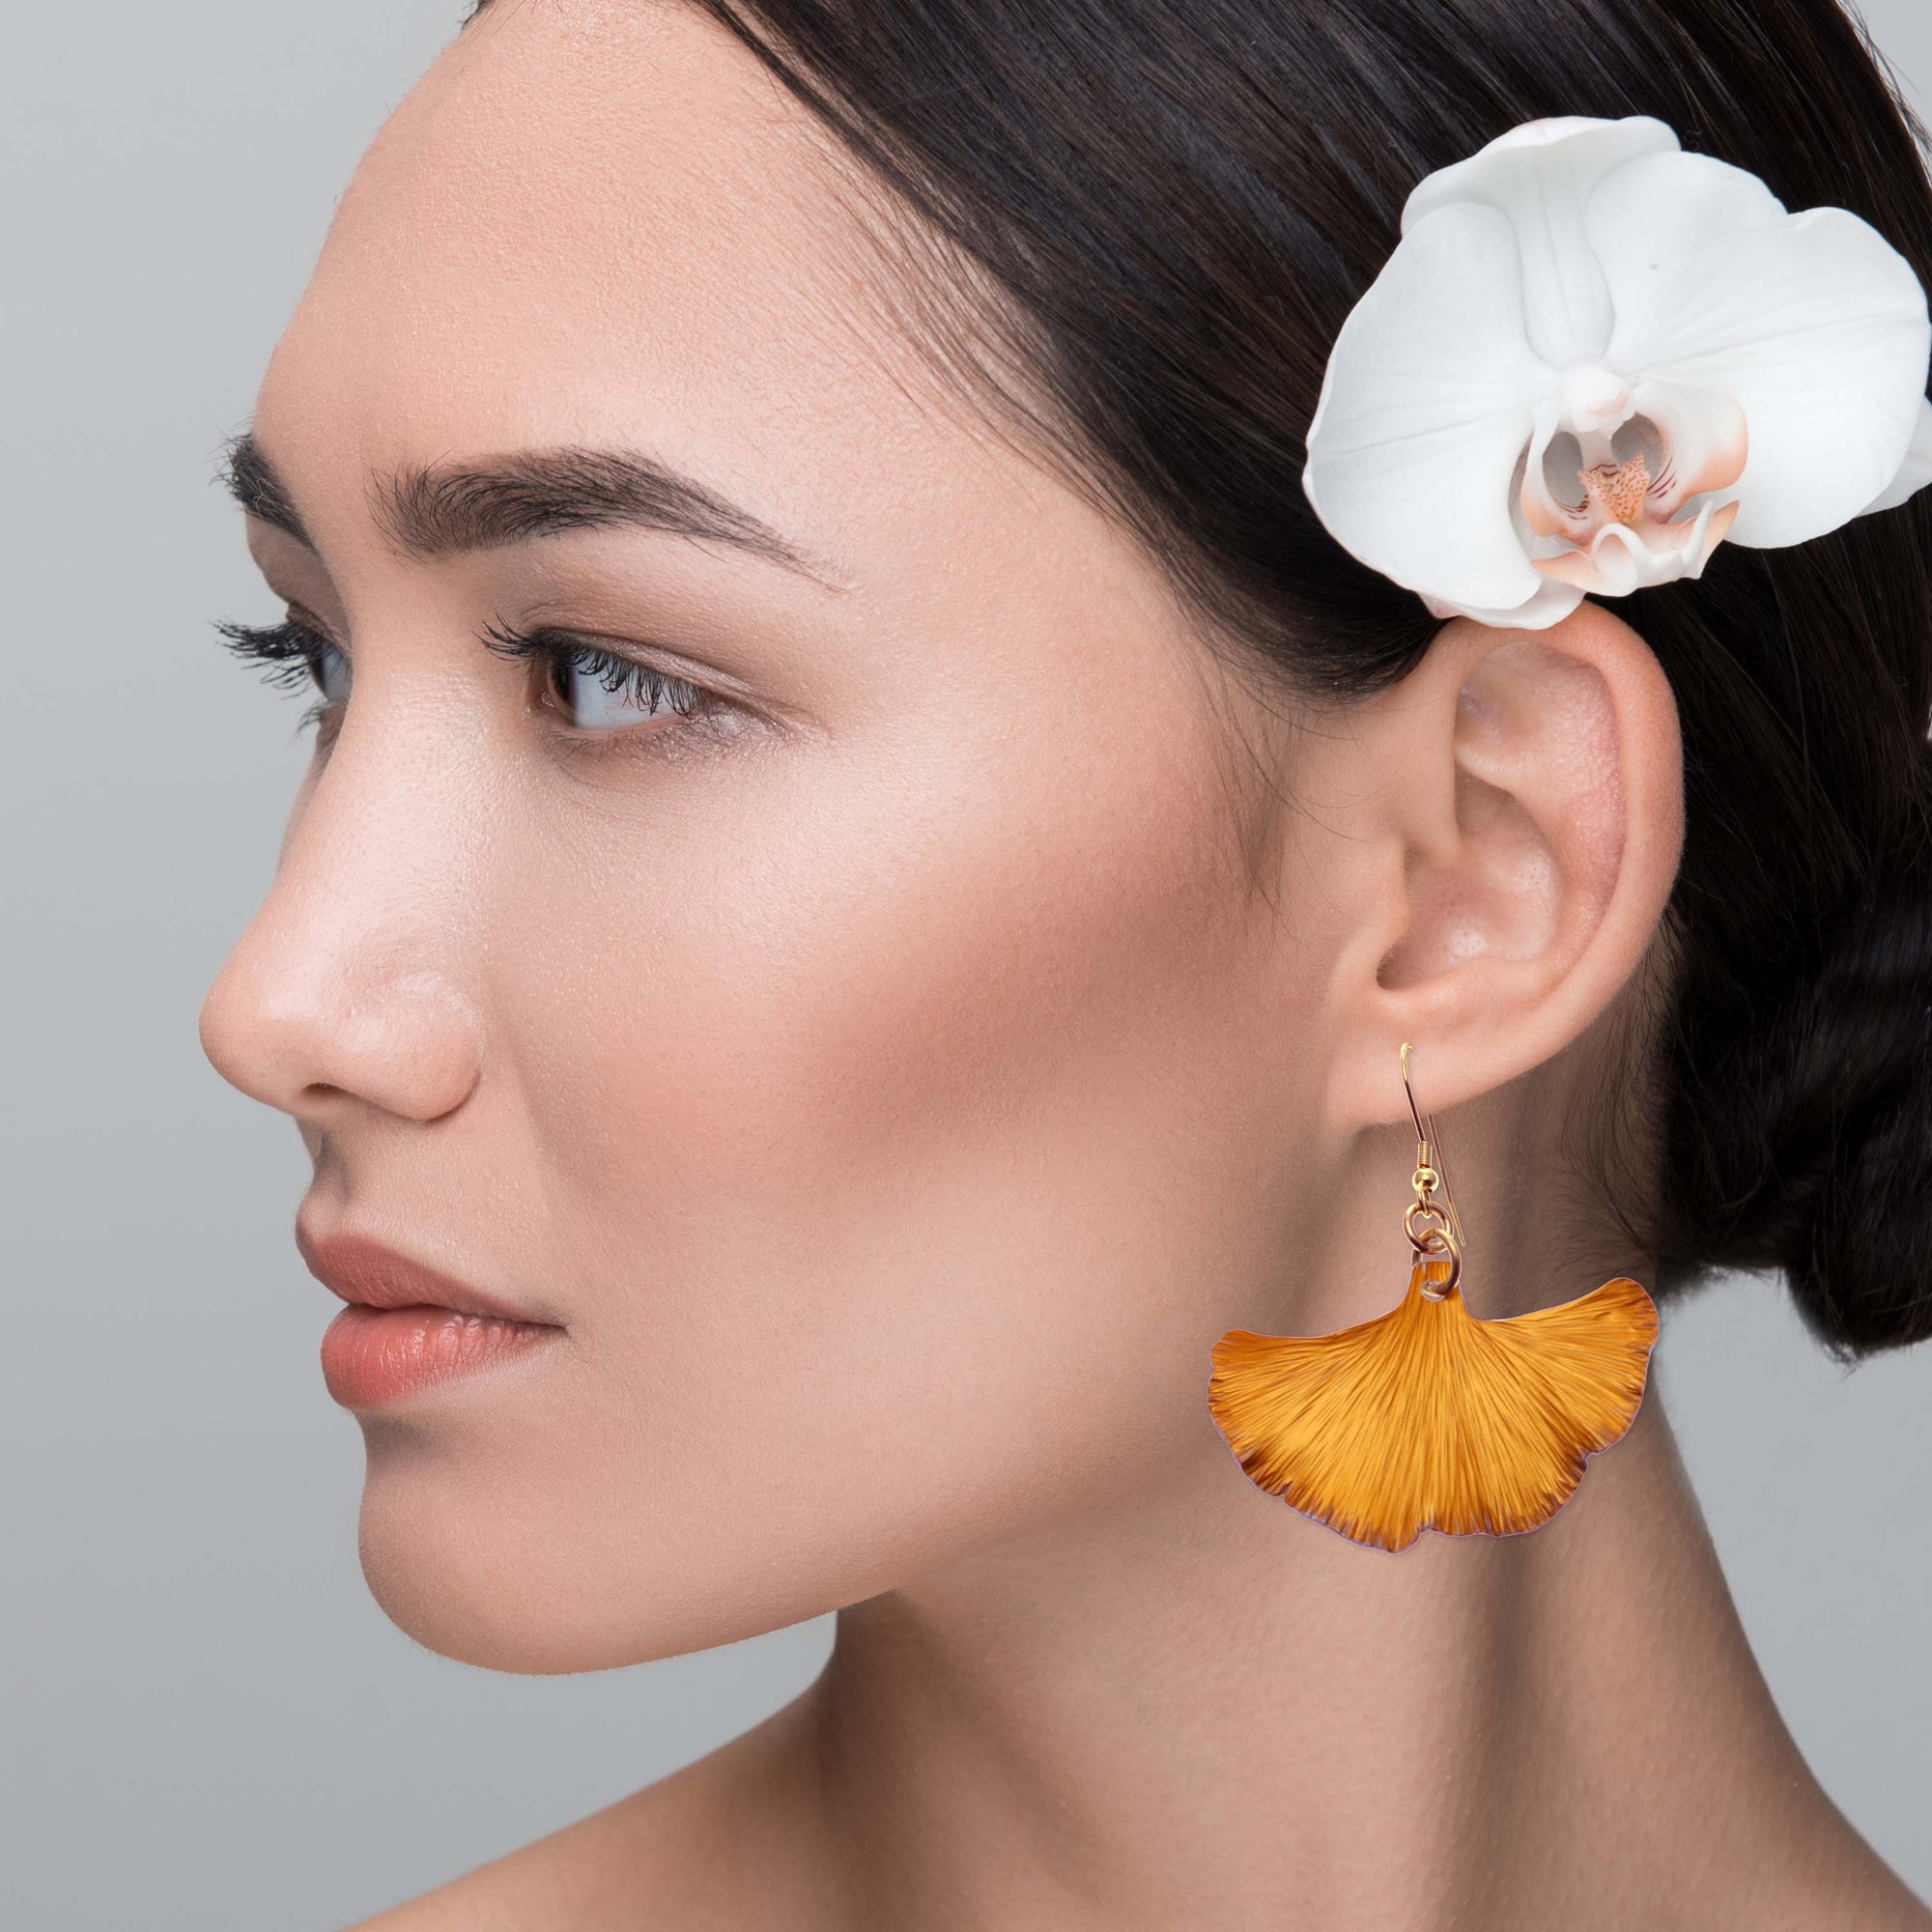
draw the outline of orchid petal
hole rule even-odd
[[[1678,137],[1664,123],[1645,117],[1608,120],[1566,117],[1525,124],[1501,136],[1468,158],[1426,178],[1404,206],[1403,234],[1450,205],[1492,207],[1510,221],[1520,252],[1523,321],[1528,342],[1553,367],[1602,357],[1616,320],[1610,284],[1590,246],[1584,216],[1586,207],[1604,178],[1644,156],[1676,152]]]
[[[1424,599],[1433,615],[1442,619],[1462,616],[1495,628],[1547,629],[1566,618],[1582,602],[1584,591],[1576,585],[1546,580],[1527,602],[1505,610],[1454,604],[1432,597]]]
[[[1524,339],[1517,249],[1509,222],[1492,210],[1457,205],[1422,220],[1405,238],[1339,332],[1308,436],[1303,488],[1329,532],[1357,558],[1406,587],[1456,605],[1509,610],[1535,598],[1540,587],[1510,517],[1511,483],[1533,426],[1535,400],[1555,379]]]
[[[1735,396],[1748,424],[1749,456],[1735,490],[1742,506],[1731,537],[1750,547],[1782,547],[1824,534],[1861,514],[1899,472],[1921,414],[1932,344],[1925,296],[1912,269],[1877,231],[1844,209],[1824,208],[1792,216],[1756,177],[1703,155],[1654,153],[1605,176],[1588,205],[1586,228],[1615,300],[1616,322],[1605,358],[1616,368]]]
[[[1892,482],[1881,496],[1867,506],[1867,513],[1897,508],[1932,480],[1932,400],[1926,400],[1921,406],[1918,421],[1904,463]]]

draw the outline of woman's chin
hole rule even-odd
[[[406,1474],[379,1477],[373,1471],[362,1499],[357,1549],[365,1581],[384,1614],[417,1644],[455,1661],[506,1673],[552,1675],[614,1668],[705,1649],[800,1620],[745,1621],[742,1605],[721,1600],[712,1585],[694,1578],[682,1552],[667,1549],[659,1561],[635,1553],[619,1566],[597,1561],[598,1538],[581,1522],[505,1508],[485,1493],[455,1497]],[[763,1596],[749,1580],[743,1598]]]

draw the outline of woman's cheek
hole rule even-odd
[[[595,876],[557,870],[541,912],[520,911],[527,947],[503,1034],[526,1055],[529,1104],[554,1181],[622,1220],[682,1218],[695,1240],[749,1212],[821,1239],[841,1216],[862,1222],[898,1195],[999,1160],[1016,1133],[1074,1140],[1108,1109],[1152,1104],[1155,1070],[1211,1012],[1231,898],[1221,801],[1184,750],[1137,749],[1101,730],[1086,756],[948,719],[913,742],[838,750],[819,748],[718,768],[601,850]]]

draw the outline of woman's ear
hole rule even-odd
[[[1344,1133],[1406,1114],[1396,1067],[1402,1041],[1414,1044],[1418,1096],[1427,1108],[1447,1107],[1500,1086],[1561,1051],[1602,1014],[1643,959],[1671,893],[1684,838],[1682,753],[1675,700],[1661,666],[1638,635],[1603,607],[1586,601],[1564,622],[1541,632],[1492,628],[1459,618],[1440,631],[1420,667],[1398,686],[1355,708],[1347,732],[1319,741],[1315,756],[1353,767],[1329,774],[1349,799],[1349,838],[1332,848],[1352,920],[1332,958],[1327,1095],[1329,1125]]]

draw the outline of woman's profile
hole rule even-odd
[[[1885,71],[1832,0],[489,0],[395,112],[355,172],[229,467],[255,557],[288,618],[229,642],[315,696],[316,744],[268,895],[207,995],[202,1039],[230,1082],[296,1119],[315,1166],[296,1237],[342,1300],[323,1367],[367,1441],[360,1560],[387,1616],[436,1652],[504,1672],[587,1672],[692,1652],[838,1612],[826,1670],[775,1717],[668,1779],[370,1921],[384,1930],[1323,1927],[1325,1932],[1932,1926],[1808,1771],[1760,1677],[1645,1368],[1656,1310],[1724,1268],[1781,1273],[1819,1344],[1851,1358],[1932,1336],[1921,1236],[1932,1112],[1932,444],[1925,437],[1932,185]]]

